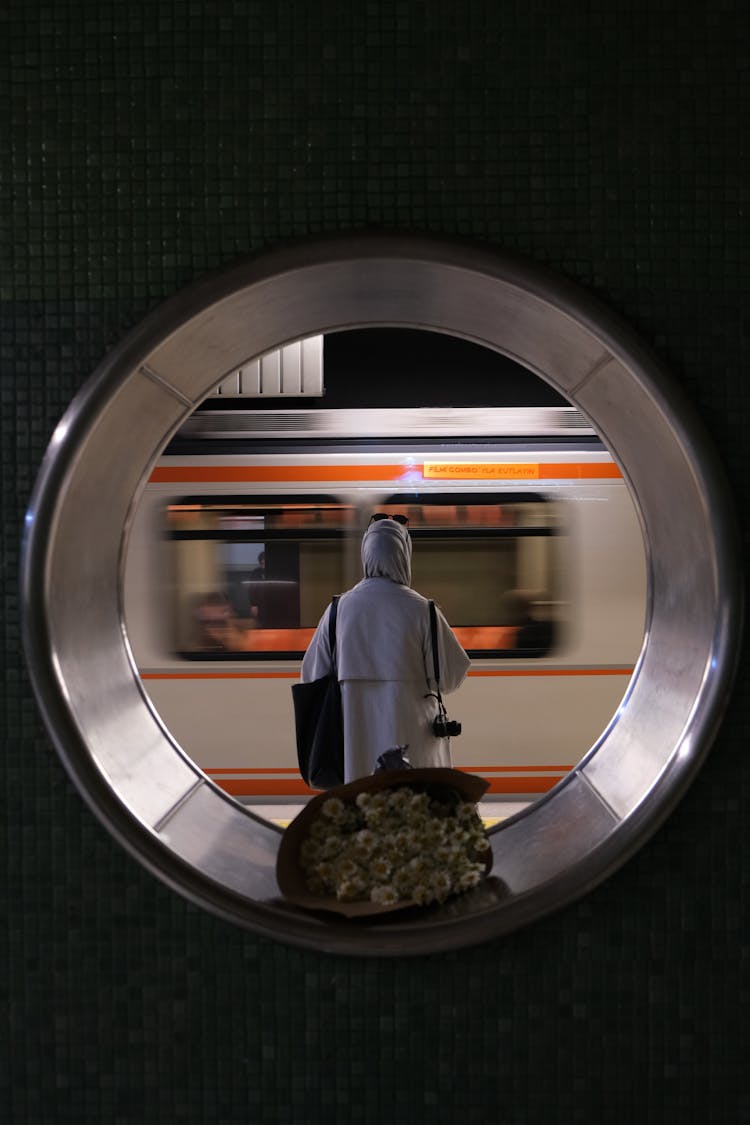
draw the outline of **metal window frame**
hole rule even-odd
[[[153,312],[108,355],[68,409],[53,436],[27,512],[22,569],[24,644],[35,690],[49,733],[77,787],[111,833],[154,874],[194,902],[263,934],[300,946],[338,954],[400,956],[459,948],[502,935],[575,899],[616,870],[656,829],[694,777],[717,730],[733,680],[741,632],[742,590],[736,525],[723,475],[701,425],[657,360],[627,326],[578,288],[510,255],[452,241],[375,235],[303,243],[239,262],[192,285]],[[593,749],[551,793],[493,834],[494,875],[476,890],[428,911],[353,923],[307,913],[282,900],[274,875],[280,832],[225,796],[187,759],[144,697],[122,620],[123,563],[132,513],[156,458],[199,401],[248,358],[309,336],[357,326],[404,326],[458,335],[511,356],[551,383],[591,420],[620,466],[640,514],[647,549],[648,609],[645,641],[626,698]]]

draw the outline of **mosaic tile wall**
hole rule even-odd
[[[100,827],[69,783],[41,725],[19,653],[17,570],[23,513],[47,440],[66,404],[110,346],[164,296],[238,254],[313,233],[385,228],[461,235],[528,255],[597,292],[650,340],[699,409],[719,448],[742,513],[749,497],[742,446],[750,413],[744,369],[748,332],[747,150],[749,53],[741,0],[583,0],[573,5],[541,0],[234,1],[219,6],[204,0],[11,0],[0,9],[1,289],[4,694],[7,958],[2,1105],[10,1122],[70,1122],[466,1123],[626,1125],[671,1122],[734,1125],[750,1115],[741,1063],[748,998],[748,848],[747,661],[713,752],[693,788],[654,839],[613,878],[580,902],[518,934],[468,951],[400,962],[321,956],[257,938],[192,907],[141,870]]]

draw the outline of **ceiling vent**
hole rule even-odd
[[[324,394],[323,377],[323,335],[317,335],[292,343],[249,362],[223,380],[209,397],[238,398],[277,397],[320,397]]]

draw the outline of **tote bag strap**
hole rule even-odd
[[[332,671],[335,676],[337,670],[336,665],[336,629],[337,609],[339,598],[339,594],[332,598],[329,615],[329,624],[328,633],[332,667]]]

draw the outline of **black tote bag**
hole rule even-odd
[[[340,688],[337,676],[335,645],[336,641],[336,621],[338,597],[333,597],[329,616],[329,642],[332,664],[332,673],[311,682],[292,685],[298,760],[301,775],[308,785],[316,789],[329,789],[344,783],[344,751],[343,718]]]

